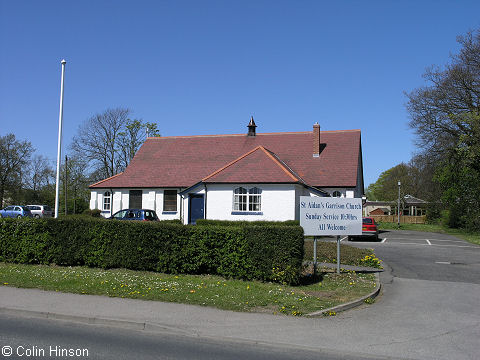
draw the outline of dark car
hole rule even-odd
[[[2,210],[0,210],[0,216],[3,218],[9,217],[11,218],[32,217],[32,213],[31,212],[27,207],[23,206],[15,205],[11,205],[13,206],[8,206]]]
[[[130,220],[151,221],[159,221],[158,217],[155,211],[147,209],[125,209],[117,212],[112,215],[109,219],[120,220]]]
[[[371,238],[376,241],[380,240],[379,239],[378,234],[379,234],[378,227],[374,219],[370,217],[365,217],[363,218],[362,219],[362,235],[360,236],[349,236],[347,240],[351,241],[355,238]]]

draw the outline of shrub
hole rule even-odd
[[[277,281],[292,284],[298,283],[301,274],[303,255],[303,229],[298,226],[280,224],[272,225],[244,224],[240,226],[212,224],[205,223],[201,226],[185,226],[174,222],[100,221],[91,217],[79,216],[56,219],[1,219],[0,224],[0,261],[26,263],[56,264],[69,266],[82,265],[105,268],[122,268],[170,273],[215,274],[229,278],[256,279],[267,281]]]
[[[91,209],[87,209],[83,211],[83,214],[86,215],[99,218],[101,215],[101,210],[97,209],[89,210]]]
[[[201,219],[197,219],[196,224],[202,226],[249,226],[261,226],[265,225],[268,226],[272,225],[281,226],[299,226],[300,224],[298,220],[276,221],[239,221],[219,220]]]

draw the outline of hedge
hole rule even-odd
[[[219,220],[201,219],[197,219],[196,222],[197,225],[206,226],[206,225],[211,226],[209,225],[222,226],[279,226],[300,226],[300,222],[298,220],[276,221],[239,221]]]
[[[276,281],[291,284],[298,283],[301,275],[303,254],[303,229],[298,226],[275,225],[271,224],[261,226],[244,224],[240,226],[203,224],[202,226],[187,226],[174,223],[101,220],[93,218],[77,217],[78,218],[42,219],[0,219],[0,261],[19,263],[50,264],[69,266],[82,265],[105,268],[122,268],[170,273],[207,274],[214,274],[226,277],[250,280]]]

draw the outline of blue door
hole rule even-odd
[[[189,224],[196,224],[196,220],[199,219],[203,219],[204,217],[204,195],[192,194],[190,194],[189,199]]]

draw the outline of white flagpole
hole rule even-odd
[[[62,129],[63,111],[63,106],[64,84],[64,77],[66,60],[65,62],[64,58],[61,62],[62,66],[61,81],[60,106],[59,115],[59,128],[58,137],[57,160],[57,164],[56,183],[55,206],[55,218],[58,218],[59,210],[59,190],[60,174],[61,152]]]

